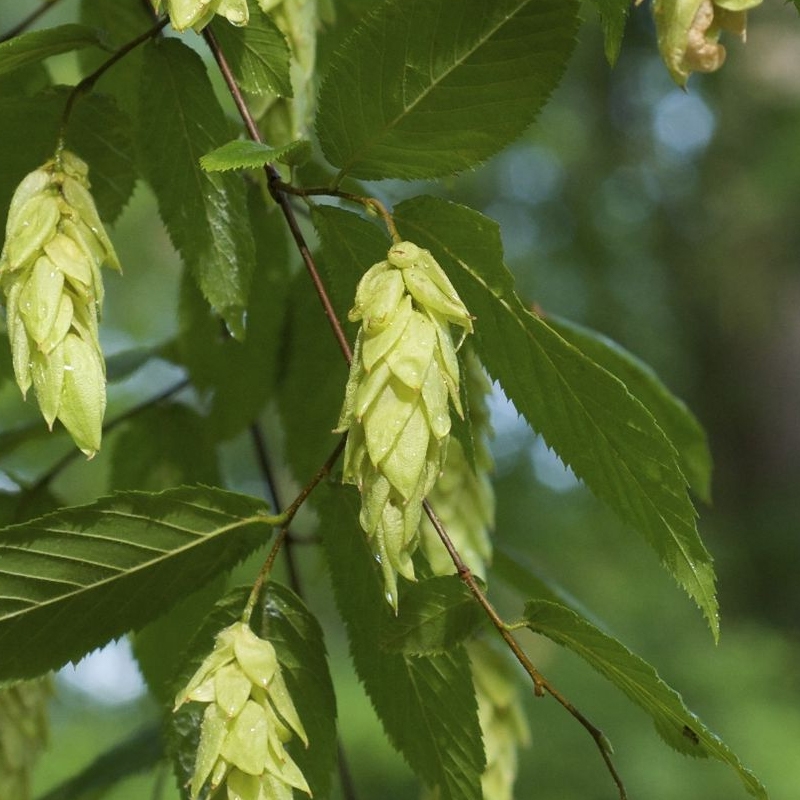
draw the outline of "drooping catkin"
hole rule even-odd
[[[361,322],[337,431],[348,431],[343,480],[358,486],[362,497],[360,521],[383,572],[387,599],[397,609],[397,573],[412,581],[415,577],[412,556],[418,545],[422,503],[438,478],[444,461],[451,427],[449,403],[462,415],[459,393],[460,377],[452,326],[461,327],[463,334],[472,332],[472,319],[451,283],[431,253],[410,242],[402,242],[391,247],[386,260],[374,264],[360,280],[349,319]]]
[[[100,447],[103,417],[106,404],[105,365],[98,337],[98,323],[102,308],[104,290],[100,269],[103,263],[120,270],[119,260],[101,221],[89,189],[87,164],[74,154],[63,150],[58,156],[24,178],[12,198],[7,221],[5,242],[0,259],[0,284],[5,296],[6,320],[15,377],[24,397],[32,385],[42,413],[50,429],[59,418],[81,450],[91,458]]]
[[[244,622],[237,622],[221,631],[217,636],[214,649],[175,699],[175,711],[184,703],[194,701],[206,703],[195,766],[189,794],[195,800],[207,783],[212,794],[224,784],[229,800],[292,800],[294,787],[310,795],[311,791],[302,772],[284,747],[295,735],[307,746],[307,736],[285,683],[275,649],[269,641],[259,638]]]

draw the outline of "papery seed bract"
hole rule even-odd
[[[273,646],[267,641],[258,638],[246,624],[239,623],[234,641],[234,652],[238,663],[251,682],[263,688],[268,686],[273,679],[278,669],[277,657]]]
[[[96,349],[78,336],[70,333],[64,339],[64,374],[62,394],[58,417],[69,432],[76,444],[90,458],[99,450],[102,432],[102,421],[106,405],[105,382],[105,369]]]
[[[213,771],[219,759],[221,749],[228,732],[228,717],[213,703],[206,707],[201,725],[201,734],[190,789],[191,797],[196,798],[199,794],[202,787]]]

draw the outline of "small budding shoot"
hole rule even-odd
[[[412,581],[415,577],[412,556],[418,545],[422,504],[442,471],[451,427],[449,404],[463,417],[459,393],[460,381],[457,347],[450,326],[462,328],[462,337],[472,332],[472,317],[432,254],[410,242],[400,242],[389,250],[387,259],[372,266],[359,282],[349,320],[361,321],[337,432],[348,432],[342,480],[358,486],[363,500],[359,520],[382,570],[388,601],[397,610],[397,573]]]
[[[105,364],[98,338],[98,323],[102,308],[104,290],[100,267],[105,264],[120,271],[118,258],[101,221],[89,189],[87,164],[75,155],[63,150],[57,157],[25,177],[12,198],[7,221],[5,242],[0,258],[0,286],[5,294],[6,322],[15,377],[24,398],[33,385],[41,412],[51,430],[56,419],[60,419],[78,447],[90,458],[99,450],[106,402]]]
[[[691,72],[714,72],[723,65],[726,57],[726,50],[719,42],[721,32],[725,30],[745,39],[747,11],[761,4],[762,0],[653,0],[652,10],[657,32],[659,50],[672,78],[681,86],[685,86]]]
[[[245,26],[249,21],[249,12],[247,0],[151,0],[156,13],[160,13],[164,5],[172,27],[179,32],[191,28],[198,33],[209,24],[215,15],[219,15],[225,18],[232,24],[238,26]]]
[[[195,800],[207,783],[211,796],[224,785],[228,800],[292,800],[294,787],[311,796],[309,787],[300,769],[284,748],[295,734],[307,746],[307,737],[283,678],[275,650],[271,643],[256,636],[247,623],[237,622],[221,631],[217,636],[214,649],[175,700],[175,711],[186,702],[194,701],[206,703],[194,772],[190,786],[190,797]]]
[[[491,387],[478,358],[470,349],[465,349],[463,360],[465,391],[474,447],[474,467],[468,458],[461,443],[455,437],[450,441],[441,474],[429,494],[428,498],[460,556],[473,573],[485,579],[487,566],[492,562],[492,547],[490,534],[494,527],[495,497],[490,478],[493,462],[488,443],[490,433],[489,414],[486,399]],[[429,519],[424,514],[421,519],[421,547],[435,575],[442,575],[455,573],[455,565]]]

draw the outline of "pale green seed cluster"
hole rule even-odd
[[[480,639],[469,641],[467,648],[471,663],[478,707],[478,716],[483,738],[486,757],[486,767],[481,778],[483,797],[495,800],[513,800],[513,786],[518,772],[518,749],[528,745],[530,740],[529,730],[520,706],[518,687],[513,668],[505,653],[498,652]]]
[[[307,736],[285,684],[275,650],[271,643],[256,636],[247,624],[238,622],[220,632],[213,650],[186,686],[176,697],[175,710],[188,701],[207,703],[201,727],[201,735],[190,791],[193,800],[198,797],[207,781],[212,794],[224,784],[228,800],[293,800],[293,788],[312,794],[304,776],[284,747],[295,733],[307,747]]]
[[[12,199],[7,220],[5,244],[0,259],[0,281],[6,300],[6,321],[16,379],[24,397],[32,385],[44,417],[50,429],[58,418],[68,430],[78,447],[90,457],[99,449],[106,401],[105,365],[98,337],[98,325],[103,299],[103,283],[99,268],[104,264],[120,270],[119,261],[101,221],[89,189],[87,165],[74,154],[63,150],[57,158],[23,178]]]
[[[427,497],[460,556],[473,573],[485,579],[487,565],[491,563],[492,551],[490,533],[494,526],[495,508],[495,495],[489,476],[493,468],[493,460],[487,443],[490,432],[489,415],[486,399],[491,387],[480,362],[471,349],[465,349],[463,360],[465,391],[474,447],[474,466],[470,461],[457,438],[450,441],[441,474]],[[424,514],[421,520],[421,545],[434,573],[438,575],[454,573],[456,567],[429,519]]]
[[[0,799],[5,800],[29,800],[32,769],[42,749],[47,742],[48,726],[47,704],[51,693],[50,679],[37,679],[16,684],[0,691]]]
[[[361,322],[337,431],[349,431],[344,460],[344,481],[358,486],[362,496],[360,522],[381,565],[388,601],[397,609],[397,573],[411,580],[415,579],[412,557],[418,543],[422,503],[441,472],[451,427],[449,402],[463,415],[459,393],[459,365],[450,325],[460,326],[464,335],[472,330],[472,319],[451,283],[431,254],[410,242],[402,242],[390,248],[387,258],[371,267],[359,283],[349,319]]]
[[[159,14],[164,5],[173,28],[178,31],[183,31],[189,28],[199,32],[218,14],[237,26],[245,26],[249,21],[249,12],[247,0],[152,0],[155,11]]]

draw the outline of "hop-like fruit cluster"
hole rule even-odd
[[[504,653],[497,652],[482,640],[476,639],[467,643],[467,650],[470,658],[478,708],[478,717],[483,737],[486,760],[486,767],[481,778],[483,797],[495,800],[513,800],[513,786],[517,776],[519,747],[529,745],[530,735],[525,718],[521,710],[517,684],[512,665]]]
[[[5,243],[0,259],[0,282],[6,298],[6,320],[16,380],[24,397],[33,385],[42,414],[51,429],[57,417],[69,431],[78,447],[91,457],[100,447],[102,423],[106,402],[104,361],[98,338],[98,322],[103,300],[103,283],[99,268],[105,263],[119,270],[119,261],[101,221],[89,189],[87,165],[74,154],[63,150],[58,157],[25,177],[12,197],[7,222]]]
[[[173,28],[178,31],[183,31],[189,28],[199,32],[218,14],[224,17],[231,23],[237,26],[245,26],[249,21],[249,12],[247,0],[152,0],[155,11],[160,14],[162,6],[166,6],[166,10]]]
[[[465,349],[463,360],[465,393],[474,446],[474,465],[470,462],[460,442],[455,438],[450,441],[441,474],[427,497],[436,512],[460,556],[473,573],[485,579],[486,567],[491,563],[492,549],[490,533],[494,526],[495,510],[494,490],[489,476],[493,468],[493,462],[487,441],[491,432],[487,399],[491,386],[477,356],[469,349]],[[421,544],[426,557],[434,573],[438,575],[454,573],[456,567],[429,519],[424,514],[421,519]]]
[[[37,679],[16,684],[0,691],[0,797],[4,800],[27,800],[31,797],[30,788],[30,779],[33,766],[47,740],[48,728],[47,704],[51,693],[50,679]]]
[[[719,42],[721,31],[726,30],[744,39],[746,31],[746,11],[761,4],[762,0],[654,0],[652,8],[657,30],[659,48],[665,63],[673,78],[679,85],[684,86],[691,72],[714,72],[722,66],[726,57],[726,50]]]
[[[292,800],[294,787],[311,795],[305,776],[284,748],[294,732],[307,746],[307,736],[285,684],[275,650],[271,643],[256,636],[247,624],[238,622],[221,631],[217,636],[214,649],[185,687],[176,697],[175,710],[188,700],[207,703],[201,727],[201,736],[190,789],[191,797],[196,799],[207,780],[212,794],[224,782],[229,800]]]
[[[397,609],[397,573],[411,580],[415,579],[411,557],[418,544],[422,502],[441,473],[451,426],[449,401],[462,416],[459,367],[451,326],[461,327],[464,335],[472,331],[472,319],[451,283],[431,253],[410,242],[402,242],[391,247],[386,260],[373,265],[360,280],[349,319],[361,322],[337,431],[349,431],[344,460],[343,481],[357,485],[362,495],[360,522],[381,565],[388,601]]]

